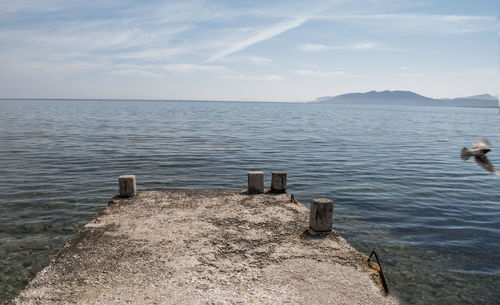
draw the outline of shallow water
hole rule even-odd
[[[139,190],[156,188],[241,189],[246,188],[246,171],[263,170],[268,185],[272,169],[288,172],[288,189],[298,200],[307,204],[314,197],[329,197],[335,200],[335,228],[357,249],[367,254],[377,249],[392,292],[407,304],[451,304],[462,303],[495,304],[500,297],[500,198],[498,188],[500,177],[489,174],[472,161],[462,162],[459,157],[459,150],[480,138],[487,138],[494,144],[488,158],[500,168],[500,117],[497,109],[398,107],[287,103],[171,102],[149,101],[14,101],[2,100],[0,106],[0,302],[8,301],[41,269],[76,230],[87,222],[116,192],[118,175],[130,173],[137,175]]]

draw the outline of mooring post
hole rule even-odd
[[[310,213],[309,222],[309,232],[313,234],[318,233],[328,233],[332,231],[333,221],[333,212],[334,204],[333,200],[328,199],[324,198],[318,198],[311,201]]]
[[[248,174],[248,192],[252,194],[260,194],[264,192],[264,173],[261,171],[249,171]]]
[[[136,176],[134,175],[123,175],[119,176],[119,193],[120,197],[132,197],[136,195]]]
[[[271,183],[271,191],[275,193],[285,193],[287,189],[286,185],[287,183],[287,176],[286,172],[278,171],[274,171],[272,172]]]

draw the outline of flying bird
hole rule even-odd
[[[485,155],[490,151],[490,142],[485,139],[481,139],[472,145],[472,148],[470,149],[463,147],[461,151],[461,159],[465,161],[471,157],[475,157],[474,158],[477,164],[487,171],[500,176],[500,172],[496,171],[491,163]]]

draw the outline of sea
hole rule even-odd
[[[288,175],[288,191],[307,206],[313,198],[326,197],[334,200],[334,228],[358,250],[367,254],[376,249],[391,292],[404,304],[499,304],[500,293],[500,177],[484,171],[472,160],[460,160],[460,150],[480,139],[488,139],[493,145],[488,157],[500,170],[500,118],[498,109],[347,105],[307,103],[105,100],[0,100],[0,303],[7,303],[51,260],[61,247],[118,192],[118,175],[135,173],[139,190],[151,189],[246,189],[248,171],[264,170],[266,186],[270,184],[271,171],[286,171]]]

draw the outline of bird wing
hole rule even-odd
[[[485,155],[480,155],[482,156],[476,156],[475,159],[476,163],[484,169],[488,171],[497,175],[500,175],[500,173],[495,170],[493,166],[489,160]]]
[[[490,147],[490,142],[486,139],[481,139],[472,145],[472,149],[489,149]]]

